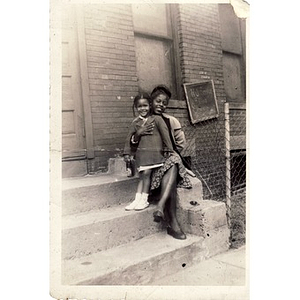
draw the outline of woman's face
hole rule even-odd
[[[162,114],[165,110],[168,104],[168,101],[166,95],[162,94],[160,94],[155,98],[153,100],[153,105],[152,103],[153,109],[154,114]]]

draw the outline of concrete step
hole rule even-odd
[[[71,215],[63,216],[62,221],[62,257],[65,259],[73,259],[121,245],[157,232],[162,230],[166,224],[156,223],[153,220],[153,215],[156,205],[150,205],[147,209],[140,211],[124,211],[127,203],[105,209],[97,210]],[[199,201],[197,206],[192,206],[189,202],[185,202],[183,197],[179,200],[178,217],[182,228],[184,232],[204,237],[209,236],[211,231],[227,225],[225,204],[221,202],[206,200]]]
[[[156,286],[246,286],[246,247],[242,245],[242,247],[224,252],[187,268],[183,268],[177,273],[159,279],[150,284]],[[231,297],[227,294],[227,299],[250,299],[247,296]]]
[[[127,203],[105,209],[97,210],[82,213],[63,216],[62,223],[62,257],[65,259],[71,259],[81,257],[86,255],[118,246],[157,232],[162,231],[163,224],[153,222],[153,212],[156,206],[151,204],[147,209],[140,211],[124,211]]]
[[[62,211],[62,278],[63,284],[88,285],[96,285],[100,284],[109,285],[136,285],[150,284],[158,279],[175,273],[183,268],[225,251],[229,248],[229,233],[226,216],[226,208],[224,203],[210,200],[203,200],[202,191],[202,183],[196,177],[190,177],[194,188],[189,190],[178,188],[178,217],[183,230],[188,234],[188,239],[183,241],[172,238],[166,232],[165,224],[153,222],[153,213],[156,205],[151,205],[143,211],[125,211],[125,206],[134,199],[139,178],[127,178],[123,161],[119,159],[111,159],[108,173],[63,180]]]
[[[206,258],[209,253],[204,245],[204,237],[190,236],[185,240],[177,240],[166,234],[166,232],[160,232],[118,247],[76,259],[63,261],[62,268],[63,272],[62,284],[71,285],[137,285],[148,284],[152,281],[174,273],[178,271],[187,265],[191,265]]]
[[[105,208],[132,201],[134,198],[138,182],[138,177],[127,177],[126,175],[106,174],[98,174],[100,175],[84,176],[86,177],[64,179],[62,189],[62,214],[65,215],[80,213],[92,210]]]
[[[185,197],[180,197],[179,201],[178,206],[177,216],[183,230],[185,232],[205,237],[210,235],[210,231],[220,227],[227,227],[227,223],[226,206],[224,202],[217,201],[211,200],[203,200],[198,202],[197,205],[191,205],[189,201],[185,201]]]
[[[211,232],[211,236],[206,238],[192,235],[187,235],[187,240],[177,240],[170,236],[165,231],[150,235],[138,240],[104,251],[99,252],[86,256],[70,260],[63,260],[62,265],[62,284],[71,285],[148,285],[156,281],[160,278],[173,274],[183,269],[183,267],[189,267],[197,263],[215,255],[223,252],[228,249],[228,238],[220,228]]]
[[[99,175],[87,176],[80,178],[71,178],[63,180],[62,207],[62,214],[65,215],[74,214],[115,206],[124,203],[131,202],[134,198],[138,182],[138,177],[132,177],[128,178],[126,175],[108,174],[101,174]],[[183,189],[178,189],[179,197],[188,202],[193,200],[200,201],[203,199],[202,184],[200,180],[196,178],[190,177],[193,187],[191,190]]]

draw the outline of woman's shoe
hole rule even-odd
[[[163,219],[164,221],[164,214],[161,210],[157,210],[153,212],[154,222],[157,222],[158,223],[162,221]]]
[[[186,239],[186,235],[180,230],[181,231],[176,231],[171,228],[172,227],[167,227],[167,233],[173,237],[173,238],[182,240]]]

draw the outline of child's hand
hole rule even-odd
[[[130,162],[131,161],[130,156],[131,155],[125,154],[127,155],[123,155],[125,156],[123,157],[125,162]]]
[[[142,126],[135,132],[137,133],[135,133],[137,137],[140,137],[144,135],[151,135],[153,134],[154,124],[155,123],[151,123],[144,126]]]

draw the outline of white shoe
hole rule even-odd
[[[134,201],[127,206],[126,205],[125,210],[129,211],[130,210],[134,210],[139,203],[140,199],[135,199]]]
[[[148,207],[149,206],[149,202],[146,200],[141,199],[137,205],[135,206],[135,210],[137,211],[142,210]]]
[[[134,201],[127,206],[126,205],[125,210],[134,210],[136,206],[137,206],[141,199],[142,195],[141,193],[136,193]]]

